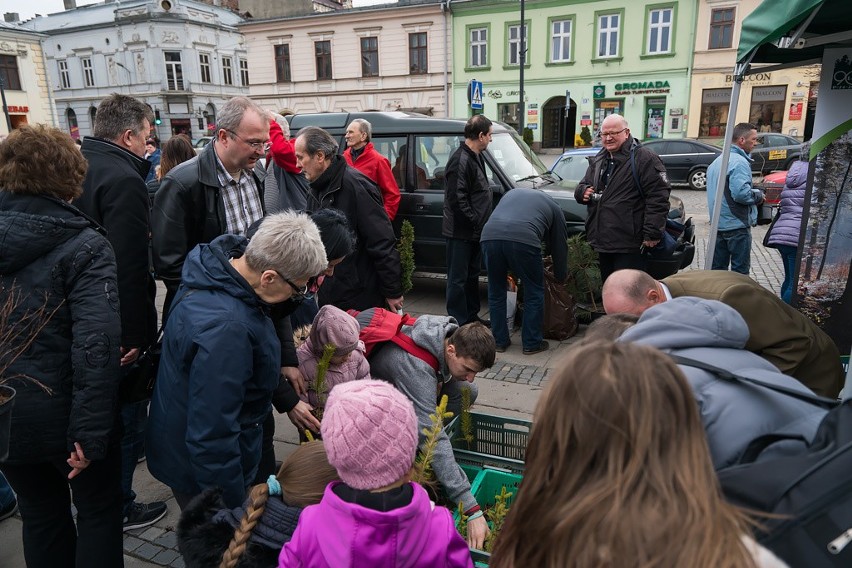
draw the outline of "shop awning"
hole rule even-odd
[[[764,0],[743,22],[737,56],[737,63],[768,63],[779,64],[802,63],[821,59],[824,48],[828,45],[834,46],[852,43],[852,11],[849,0]]]

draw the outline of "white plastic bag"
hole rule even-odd
[[[517,307],[517,286],[513,277],[508,275],[507,282],[507,296],[506,305],[507,323],[510,333],[514,326],[514,319]]]

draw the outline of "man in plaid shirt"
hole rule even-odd
[[[269,147],[269,114],[256,103],[245,97],[233,97],[218,112],[216,137],[198,156],[172,169],[164,179],[155,199],[151,218],[154,266],[158,277],[164,281],[168,291],[164,311],[164,321],[181,279],[181,272],[186,255],[199,243],[207,243],[224,233],[243,235],[252,224],[264,216],[263,193],[263,169],[254,167],[258,160],[265,155]]]

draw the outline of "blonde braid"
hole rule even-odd
[[[227,549],[224,554],[219,568],[235,568],[240,558],[245,551],[249,539],[253,530],[264,513],[266,504],[269,497],[269,489],[266,483],[256,485],[252,490],[249,497],[250,503]]]

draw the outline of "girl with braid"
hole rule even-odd
[[[339,479],[337,472],[328,462],[323,441],[314,441],[300,446],[287,457],[276,476],[271,476],[267,482],[254,486],[243,506],[235,509],[226,509],[219,489],[209,489],[194,499],[182,513],[177,529],[179,549],[188,568],[257,568],[277,566],[278,556],[284,544],[290,540],[303,508],[320,502],[327,483]]]

